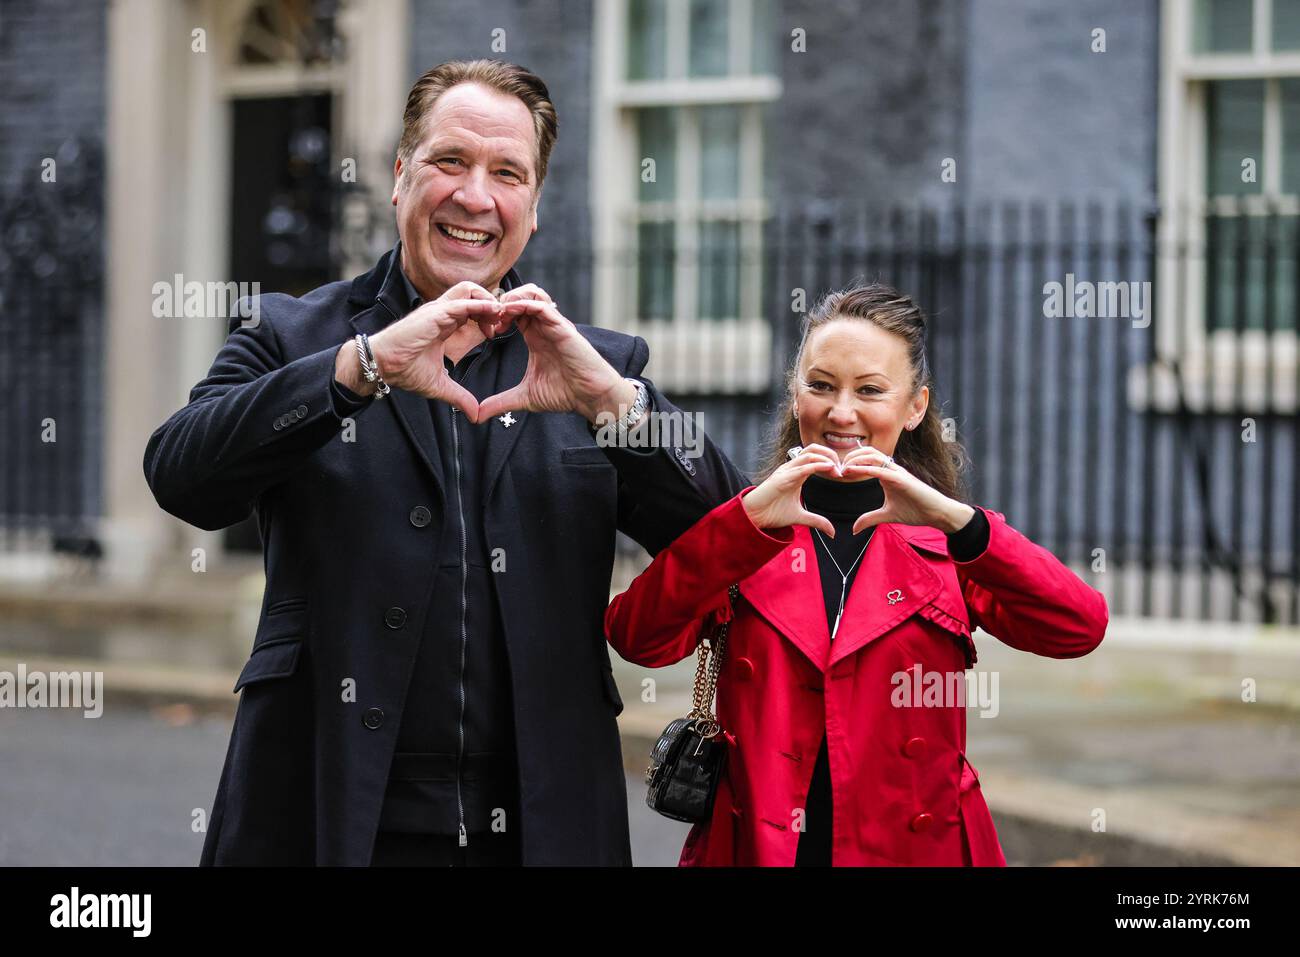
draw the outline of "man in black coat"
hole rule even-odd
[[[458,61],[441,65],[419,79],[408,100],[393,197],[401,240],[368,274],[296,297],[262,295],[253,321],[232,321],[230,336],[186,405],[153,433],[143,459],[149,485],[162,508],[201,529],[222,529],[256,512],[265,554],[266,590],[252,653],[235,686],[242,694],[203,850],[201,864],[398,864],[497,863],[629,865],[626,795],[616,717],[622,710],[602,629],[619,529],[654,554],[712,508],[743,489],[746,480],[699,431],[655,430],[677,440],[642,447],[653,419],[682,425],[685,417],[641,374],[649,355],[643,339],[568,321],[542,288],[521,282],[512,267],[537,225],[537,203],[557,125],[542,80],[510,63]]]

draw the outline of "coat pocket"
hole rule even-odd
[[[982,793],[977,773],[963,753],[961,757],[962,769],[959,790],[959,814],[964,839],[970,854],[970,866],[1006,866],[1006,861],[998,840],[993,820]]]
[[[602,466],[614,468],[603,449],[595,445],[583,445],[572,447],[561,448],[561,462],[566,465],[577,466],[590,466],[595,467]]]
[[[264,617],[258,628],[251,656],[239,676],[233,691],[237,693],[247,685],[276,678],[287,677],[295,672],[301,652],[301,646],[307,635],[309,620],[309,609],[305,605],[290,607]]]
[[[301,639],[284,639],[279,641],[263,645],[255,651],[241,672],[233,691],[237,693],[247,685],[275,678],[286,677],[294,673],[296,669],[302,644]]]

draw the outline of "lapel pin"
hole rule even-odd
[[[508,412],[504,415],[499,417],[499,421],[507,428],[514,424],[518,420],[515,420],[510,412]]]
[[[890,605],[894,605],[895,604],[903,599],[903,595],[900,589],[893,589],[886,594]]]

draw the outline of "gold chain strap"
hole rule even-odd
[[[687,717],[694,720],[697,731],[705,738],[712,738],[722,731],[713,709],[717,681],[724,655],[730,620],[718,626],[713,636],[702,636],[697,647],[697,665],[692,697],[693,707]],[[733,618],[738,595],[738,586],[733,584],[729,589]]]

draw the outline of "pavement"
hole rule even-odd
[[[216,790],[231,730],[227,714],[205,714],[184,702],[149,707],[114,706],[94,720],[68,710],[0,711],[0,804],[0,867],[198,866],[208,815]],[[651,813],[644,804],[644,787],[629,773],[627,787],[633,861],[636,866],[675,866],[687,827]]]
[[[1300,633],[1269,628],[1115,619],[1101,647],[1081,660],[1051,660],[1020,653],[977,631],[978,671],[998,676],[997,714],[983,717],[974,705],[968,712],[968,755],[977,769],[1009,863],[1063,865],[1300,865]],[[237,698],[231,690],[251,644],[262,586],[260,561],[233,562],[204,574],[162,574],[131,588],[87,579],[60,584],[0,584],[0,671],[103,670],[106,716],[144,715],[165,726],[193,724],[206,730],[203,771],[181,800],[187,813],[210,802]],[[637,863],[673,864],[686,828],[646,810],[641,779],[651,744],[668,721],[687,712],[694,662],[648,671],[611,655],[626,708],[620,719]],[[41,781],[48,792],[0,788],[0,821],[15,813],[39,834],[44,793],[79,793],[76,765],[45,758],[50,748],[22,748],[28,729],[52,727],[0,711],[0,757],[22,773],[7,780]],[[114,767],[140,762],[152,777],[170,774],[170,766],[139,741]],[[65,748],[89,748],[98,722],[79,719]],[[146,802],[130,815],[152,816]]]

